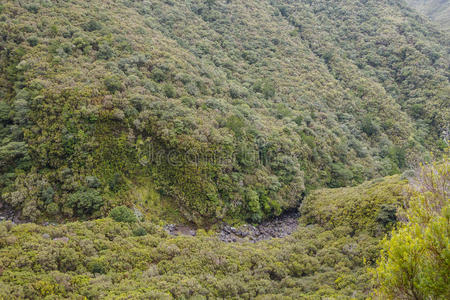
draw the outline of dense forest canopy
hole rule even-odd
[[[367,179],[398,173],[410,163],[423,159],[427,150],[441,151],[445,145],[441,137],[449,122],[449,58],[448,37],[399,1],[219,1],[5,1],[0,8],[1,45],[0,114],[1,197],[25,219],[38,220],[44,216],[86,218],[104,215],[114,205],[132,203],[182,217],[197,224],[228,218],[258,221],[297,206],[309,191],[318,187],[338,187],[358,184]]]

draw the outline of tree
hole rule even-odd
[[[376,290],[375,294],[381,298],[386,299],[450,299],[450,245],[449,241],[450,221],[449,191],[450,167],[448,157],[444,157],[444,163],[427,165],[422,167],[416,179],[412,181],[411,197],[409,201],[408,207],[402,217],[403,221],[398,230],[393,230],[391,239],[385,238],[382,243],[383,247],[377,268],[372,270],[375,275]]]

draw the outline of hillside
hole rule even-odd
[[[1,5],[0,26],[2,35],[0,50],[0,122],[0,183],[2,202],[15,210],[22,219],[33,221],[87,219],[105,216],[112,207],[123,204],[136,207],[148,216],[210,225],[222,219],[257,222],[298,206],[304,196],[316,188],[354,185],[373,178],[398,173],[411,163],[426,158],[427,151],[441,152],[445,145],[440,136],[449,122],[449,39],[427,22],[398,1],[250,1],[75,1],[7,1]]]
[[[427,16],[437,24],[440,29],[446,32],[450,32],[450,2],[446,0],[405,0],[413,8]]]
[[[0,223],[0,298],[11,299],[41,299],[45,297],[77,299],[83,298],[94,299],[315,299],[323,298],[340,299],[364,299],[370,290],[370,278],[365,269],[376,261],[380,247],[379,242],[384,233],[391,228],[395,217],[391,211],[403,200],[402,191],[406,183],[397,175],[356,187],[338,189],[339,201],[335,189],[324,189],[305,199],[305,206],[298,230],[288,238],[259,242],[223,243],[212,232],[198,231],[196,236],[170,236],[159,226],[149,222],[116,222],[108,218],[92,221],[43,226],[32,224],[13,225],[9,222]],[[351,204],[356,204],[363,215],[347,218],[352,209]],[[317,197],[324,201],[333,203],[334,209],[328,212]],[[327,219],[334,219],[326,224],[319,221]],[[354,199],[362,199],[358,204]]]
[[[450,299],[450,205],[449,125],[450,121],[450,37],[444,25],[449,16],[446,2],[389,0],[187,0],[89,0],[8,0],[0,2],[0,299],[368,299]]]

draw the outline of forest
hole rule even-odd
[[[449,10],[440,1],[366,0],[206,0],[139,0],[4,0],[0,6],[0,299],[106,299],[212,299],[267,299],[336,298],[445,299],[449,297],[448,155],[450,128],[450,63]],[[222,242],[216,237],[222,223],[237,227],[271,221],[295,210],[300,215],[297,229],[289,236],[262,241]],[[175,236],[165,230],[168,224],[182,224],[195,231],[195,236]]]

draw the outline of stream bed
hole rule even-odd
[[[281,238],[292,234],[297,228],[300,215],[297,211],[294,212],[287,212],[279,216],[269,220],[267,220],[258,225],[245,224],[238,227],[234,227],[222,222],[216,234],[222,242],[243,242],[245,241],[256,242],[273,238]],[[177,235],[196,236],[196,229],[185,225],[170,224],[165,226],[164,228],[170,235],[179,236]]]

